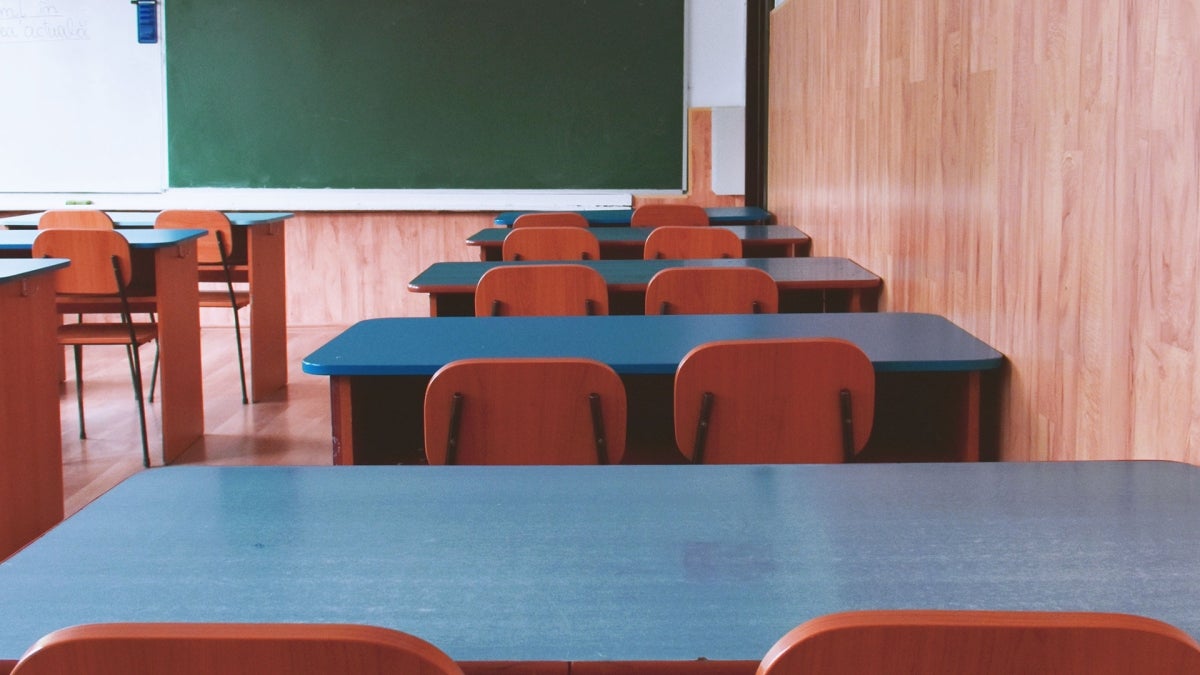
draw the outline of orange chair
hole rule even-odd
[[[706,226],[710,224],[707,213],[703,207],[687,204],[649,204],[636,207],[631,215],[631,226],[638,227],[687,226]]]
[[[238,311],[250,304],[250,295],[248,290],[236,290],[234,286],[232,255],[233,239],[232,226],[227,216],[220,211],[186,210],[168,210],[160,213],[155,220],[155,228],[206,229],[209,233],[197,241],[197,261],[200,268],[219,272],[224,288],[217,290],[201,289],[199,296],[199,307],[230,309],[232,314],[243,404],[248,404],[248,399],[240,322]],[[149,398],[152,402],[159,358],[156,353]]]
[[[74,229],[111,230],[116,227],[110,216],[106,212],[95,210],[52,210],[43,213],[38,222],[38,229]]]
[[[475,304],[475,316],[533,316],[608,315],[607,285],[602,275],[594,269],[580,265],[561,264],[557,265],[517,265],[494,267],[482,275],[476,285]]]
[[[705,228],[678,226],[663,226],[655,228],[647,237],[643,253],[645,259],[742,258],[742,241],[733,231],[722,228]]]
[[[645,295],[645,314],[654,314],[778,313],[779,300],[777,282],[763,270],[746,267],[731,268],[717,267],[682,267],[665,269],[656,273],[648,282]]]
[[[427,388],[424,405],[425,451],[429,464],[481,464],[558,465],[619,463],[624,453],[627,406],[624,384],[610,367],[597,361],[575,358],[514,358],[510,359],[468,359],[447,364],[434,375]]]
[[[514,229],[506,235],[502,245],[502,259],[506,261],[532,260],[561,261],[596,260],[600,258],[600,250],[597,238],[589,229],[574,227],[527,227],[519,229]]]
[[[518,216],[513,223],[513,228],[534,227],[573,227],[586,228],[590,226],[585,216],[576,212],[541,212],[539,213],[528,213]]]
[[[140,346],[157,338],[157,326],[152,323],[133,323],[131,316],[131,306],[134,301],[127,293],[131,279],[131,262],[129,246],[124,237],[112,230],[48,229],[39,233],[33,242],[32,253],[35,258],[45,257],[68,258],[71,264],[55,273],[55,287],[59,313],[74,313],[85,311],[119,312],[120,323],[107,322],[71,323],[60,325],[56,334],[60,345],[73,347],[80,439],[86,438],[83,403],[82,348],[91,345],[120,345],[126,347],[139,418],[144,466],[150,465],[141,377]],[[139,304],[153,305],[153,298],[140,298]]]
[[[788,338],[719,341],[700,345],[689,352],[678,365],[674,385],[674,420],[676,441],[681,452],[694,463],[833,463],[849,461],[864,447],[874,422],[875,373],[869,358],[853,343],[834,338]]]
[[[812,619],[789,632],[770,649],[757,670],[758,675],[796,675],[819,672],[823,675],[858,675],[862,673],[919,673],[923,675],[1006,675],[1052,673],[1056,675],[1125,675],[1144,672],[1159,675],[1194,675],[1200,672],[1200,646],[1183,631],[1154,619],[1124,614],[1078,612],[885,610],[838,613]]]
[[[134,673],[164,675],[348,675],[360,673],[418,673],[422,675],[463,675],[457,664],[432,644],[408,634],[374,626],[338,624],[118,623],[81,625],[54,631],[36,642],[19,661],[12,675],[128,675]]]

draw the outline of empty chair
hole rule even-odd
[[[665,269],[656,273],[647,284],[645,299],[645,314],[777,313],[779,301],[778,284],[767,272],[756,268],[742,267],[683,267]]]
[[[643,253],[644,259],[732,258],[742,258],[742,241],[732,230],[711,227],[705,228],[673,226],[656,227],[647,237]]]
[[[82,348],[89,345],[123,345],[127,351],[139,419],[144,467],[150,464],[138,347],[157,338],[157,327],[152,323],[133,323],[131,316],[131,299],[127,293],[131,279],[131,263],[129,247],[124,237],[112,230],[49,229],[37,234],[31,251],[34,257],[68,258],[72,264],[55,272],[55,287],[59,313],[87,311],[98,301],[116,299],[116,303],[101,303],[98,311],[117,311],[120,317],[120,323],[107,322],[65,323],[56,330],[59,345],[73,347],[80,438],[86,438],[83,401]],[[152,304],[152,300],[142,298],[142,304]]]
[[[865,445],[874,421],[875,377],[871,361],[854,343],[832,338],[790,338],[718,341],[697,346],[684,357],[677,369],[674,386],[674,417],[676,441],[681,452],[694,463],[834,463],[851,460]]]
[[[38,229],[77,229],[112,230],[115,226],[111,218],[107,213],[97,210],[52,210],[46,212],[39,218]]]
[[[541,212],[539,213],[528,213],[518,216],[513,223],[513,228],[536,227],[573,227],[586,228],[590,226],[585,216],[576,212]]]
[[[484,273],[476,284],[475,305],[475,316],[549,316],[608,315],[608,300],[607,287],[603,276],[594,269],[580,265],[563,264],[559,265],[517,265],[496,267]]]
[[[888,610],[847,612],[815,618],[790,631],[771,648],[758,668],[757,675],[796,675],[814,673],[825,675],[858,675],[864,673],[919,673],[923,675],[1010,675],[1044,673],[1059,675],[1125,675],[1133,673],[1179,675],[1200,673],[1200,646],[1181,630],[1157,620],[1124,614],[1075,612]]]
[[[349,675],[361,673],[416,673],[422,675],[463,675],[456,663],[434,645],[408,634],[375,626],[334,624],[125,623],[80,625],[57,630],[40,639],[26,652],[13,671],[14,675],[132,675],[211,675]]]
[[[638,227],[687,226],[708,226],[710,223],[706,210],[699,206],[687,204],[646,204],[635,208],[631,217],[631,226]]]
[[[199,295],[199,307],[230,309],[232,316],[243,404],[248,404],[248,400],[241,332],[238,310],[249,305],[250,295],[248,290],[236,290],[234,286],[232,254],[232,226],[227,216],[220,211],[188,210],[168,210],[160,213],[155,220],[155,228],[200,229],[208,230],[208,234],[197,240],[197,261],[199,266],[219,271],[223,287],[218,290],[202,289]],[[152,375],[150,398],[153,402],[155,379]],[[158,363],[157,353],[153,370],[156,376]]]
[[[576,227],[527,227],[510,231],[502,243],[502,260],[509,261],[531,260],[560,261],[597,260],[600,256],[599,244],[595,235],[588,229]]]
[[[623,382],[609,366],[594,360],[575,358],[517,358],[509,359],[470,359],[449,363],[434,374],[427,388],[424,404],[424,434],[426,458],[430,464],[481,464],[560,465],[618,463],[624,453],[627,406]]]

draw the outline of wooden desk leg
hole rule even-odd
[[[432,291],[429,295],[429,317],[438,317],[438,294]]]
[[[848,307],[848,312],[862,312],[862,290],[854,287],[850,292]]]
[[[975,462],[980,461],[981,425],[980,421],[981,409],[981,375],[979,371],[973,371],[966,373],[962,388],[961,404],[958,414],[960,422],[958,430],[958,446],[960,450],[960,461]]]
[[[169,464],[177,458],[193,443],[203,436],[204,426],[198,295],[198,274],[196,245],[194,241],[155,250],[155,265],[160,357],[160,387],[162,439],[162,461]],[[143,361],[143,371],[148,370]]]
[[[354,465],[354,446],[353,439],[351,378],[342,376],[330,376],[330,385],[332,438],[332,464],[337,465]]]
[[[0,561],[63,520],[63,472],[57,374],[63,362],[55,334],[58,321],[52,275],[47,273],[0,285],[0,355],[0,419],[0,531]]]
[[[272,222],[248,228],[248,245],[249,286],[251,295],[250,312],[250,364],[251,376],[250,397],[253,402],[260,401],[287,385],[286,269],[285,230],[283,222]]]

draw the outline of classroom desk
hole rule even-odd
[[[165,464],[171,462],[203,435],[204,429],[198,296],[199,288],[195,240],[204,235],[204,230],[182,229],[177,230],[131,229],[119,231],[129,242],[132,256],[134,285],[153,289],[156,299],[160,368],[162,459]],[[0,258],[28,258],[38,230],[0,230]],[[54,359],[38,365],[42,373],[61,372],[61,352],[56,349]]]
[[[782,257],[807,256],[811,249],[811,237],[793,226],[773,225],[721,225],[713,226],[734,231],[742,241],[744,257]],[[602,259],[640,259],[643,255],[645,240],[653,229],[648,227],[614,227],[596,227],[589,230],[598,238]],[[502,244],[510,229],[506,228],[492,227],[480,231],[467,238],[466,245],[480,247],[480,261],[501,260]]]
[[[69,261],[62,259],[0,259],[0,355],[0,404],[0,508],[0,561],[62,520],[63,514],[63,483],[58,382],[47,375],[39,366],[60,357],[55,335],[58,323],[52,275],[53,271],[67,266]]]
[[[807,258],[773,258],[571,261],[598,270],[609,285],[609,314],[645,314],[645,293],[648,282],[660,270],[678,267],[749,267],[765,271],[776,280],[780,294],[779,311],[859,311],[875,309],[882,281],[878,276],[846,258],[825,257]],[[485,272],[499,265],[527,265],[550,264],[545,261],[493,262],[436,262],[408,283],[408,289],[413,292],[429,294],[430,316],[473,316],[476,283]]]
[[[287,385],[288,363],[287,359],[285,249],[285,220],[294,215],[286,212],[225,212],[234,228],[232,247],[236,259],[245,258],[246,270],[235,270],[235,280],[247,282],[251,300],[249,308],[250,376],[250,397],[252,401],[260,401]],[[107,211],[118,228],[152,228],[157,212],[133,211]],[[0,224],[12,229],[36,228],[40,213],[0,218]],[[201,281],[224,281],[223,277],[202,273]]]
[[[843,314],[647,315],[579,317],[457,317],[372,319],[354,325],[302,360],[305,373],[330,377],[334,464],[419,463],[423,458],[422,400],[430,376],[442,366],[457,359],[487,357],[564,356],[592,358],[611,365],[625,380],[629,408],[626,462],[662,462],[683,461],[674,444],[671,400],[674,373],[680,361],[695,346],[719,339],[835,336],[857,343],[873,362],[877,375],[875,426],[862,458],[925,458],[926,446],[938,448],[937,458],[972,460],[980,459],[983,414],[992,412],[992,397],[983,405],[982,372],[1000,368],[1004,356],[940,315],[892,313]]]
[[[734,225],[767,225],[773,222],[773,214],[759,207],[705,207],[711,224]],[[613,209],[580,210],[574,211],[584,216],[592,227],[630,226],[633,211],[632,207]],[[527,213],[533,213],[537,211],[509,211],[498,214],[494,219],[495,226],[511,227],[518,216]]]
[[[777,639],[803,621],[842,610],[901,608],[1044,610],[1124,612],[1158,618],[1200,639],[1200,468],[1180,463],[1134,461],[947,464],[549,467],[170,467],[137,473],[0,566],[0,659],[15,660],[37,637],[66,625],[100,621],[351,622],[397,628],[431,641],[471,672],[474,662],[563,662],[616,672],[622,661],[702,665],[697,659],[740,666],[747,675]]]

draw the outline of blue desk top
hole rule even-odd
[[[295,215],[287,212],[234,212],[224,212],[233,226],[251,226],[284,220]],[[153,211],[106,211],[117,227],[128,228],[153,227],[155,219],[159,212]],[[22,215],[0,218],[0,225],[13,228],[36,228],[42,213],[32,213]]]
[[[49,258],[35,259],[19,258],[17,259],[0,259],[0,283],[10,282],[68,266],[71,261],[64,259]]]
[[[811,239],[807,234],[792,226],[780,225],[713,225],[733,231],[743,242],[756,243],[803,243]],[[645,227],[612,226],[589,228],[601,244],[620,244],[643,245],[653,228]],[[480,231],[468,237],[465,243],[475,246],[500,246],[510,230],[506,228],[492,227]]]
[[[826,287],[835,281],[839,287],[877,287],[883,282],[878,276],[847,258],[827,257],[767,258],[655,260],[604,260],[571,262],[594,268],[602,274],[610,288],[644,288],[655,273],[664,269],[682,267],[749,267],[765,271],[773,277],[781,288],[798,288],[806,286]],[[510,262],[491,261],[487,262],[436,262],[408,283],[409,290],[416,292],[444,291],[451,288],[473,291],[479,279],[486,271],[498,266],[547,264],[546,260]]]
[[[138,249],[149,249],[162,248],[197,239],[205,235],[208,231],[200,229],[150,229],[117,230],[128,241],[131,248]],[[28,230],[12,230],[0,231],[0,250],[14,250],[27,251],[32,249],[33,241],[41,231],[34,229]]]
[[[917,608],[1106,611],[1148,615],[1200,637],[1200,468],[1167,462],[1023,463],[746,466],[482,467],[172,467],[147,470],[117,486],[0,566],[0,659],[15,659],[40,636],[62,626],[95,621],[291,621],[367,623],[415,633],[460,660],[758,660],[785,631],[815,616],[852,609]]]
[[[621,374],[673,374],[682,358],[694,347],[713,340],[778,337],[840,337],[859,344],[880,372],[969,371],[997,368],[1002,364],[1003,355],[941,316],[912,313],[865,313],[861,314],[656,315],[573,317],[455,317],[371,319],[355,324],[303,360],[304,373],[332,376],[393,375],[430,375],[445,364],[458,359],[480,357],[565,356],[592,358],[608,364]]]
[[[737,224],[769,224],[773,216],[770,212],[758,207],[709,207],[705,209],[712,223]],[[627,226],[631,223],[632,208],[624,209],[582,210],[576,211],[584,216],[592,226]],[[510,227],[518,216],[536,211],[511,211],[498,214],[493,221],[498,226]]]

